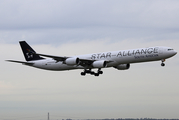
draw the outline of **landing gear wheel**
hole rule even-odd
[[[92,71],[91,72],[90,74],[93,75],[96,73]]]
[[[96,73],[93,75],[98,76],[99,76],[99,73]]]
[[[82,76],[86,76],[84,75],[89,74],[96,76],[100,76],[98,75],[103,74],[103,70],[102,72],[100,67],[96,73],[93,71],[90,70],[92,69],[84,69],[83,73],[82,71],[81,74]]]
[[[83,71],[86,73],[91,73],[91,70],[87,70]]]
[[[81,72],[81,75],[84,76],[87,74],[85,72]]]
[[[163,63],[161,63],[161,66],[165,66],[165,64]]]
[[[103,74],[103,71],[98,71],[99,74]]]

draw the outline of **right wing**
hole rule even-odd
[[[69,58],[71,57],[66,57],[56,56],[43,54],[35,53],[35,54],[46,57],[52,58],[58,62],[60,61],[64,61]],[[84,59],[80,59],[79,57],[79,61],[80,61],[78,65],[84,66],[88,66],[92,64],[95,60]]]
[[[43,54],[35,53],[37,55],[51,58],[57,61],[57,62],[61,61],[65,61],[67,59],[72,57],[68,57],[56,56]],[[78,58],[79,60],[79,64],[77,64],[85,67],[87,66],[91,66],[92,65],[94,61],[95,61],[97,60],[85,59]],[[114,62],[112,61],[104,61],[107,63]]]
[[[36,53],[34,54],[46,57],[52,58],[57,61],[64,61],[68,58],[70,57],[64,57],[58,56],[48,55]]]

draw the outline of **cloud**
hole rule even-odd
[[[39,53],[63,56],[68,56],[108,51],[154,46],[168,46],[173,48],[178,51],[179,38],[178,29],[178,1],[114,1],[90,1],[83,1],[79,0],[73,1],[57,1],[53,0],[49,2],[45,0],[33,1],[11,1],[1,1],[0,8],[1,21],[0,26],[0,43],[1,69],[0,86],[2,99],[0,101],[1,105],[1,119],[3,115],[15,115],[19,116],[26,115],[43,115],[50,111],[57,115],[67,116],[66,118],[70,117],[87,118],[115,118],[124,117],[122,118],[132,117],[136,118],[143,117],[170,118],[178,118],[178,96],[178,71],[179,59],[178,55],[166,61],[166,66],[163,68],[160,67],[160,61],[156,62],[136,64],[131,64],[131,68],[126,71],[120,71],[112,68],[104,69],[104,74],[99,77],[89,76],[81,77],[79,73],[83,70],[63,71],[58,72],[41,70],[19,64],[5,62],[6,59],[25,60],[18,44],[18,40],[25,40]]]
[[[1,21],[1,28],[8,29],[6,28],[25,29],[29,29],[34,28],[38,29],[51,28],[72,28],[89,27],[93,26],[95,27],[104,26],[131,27],[160,27],[165,28],[172,27],[176,28],[178,17],[178,1],[139,1],[108,1],[84,1],[80,0],[74,1],[60,1],[52,0],[51,2],[47,1],[43,1],[39,0],[40,1],[31,0],[33,1],[6,1],[2,2],[1,7],[1,11],[0,13],[2,17]]]
[[[119,116],[118,110],[120,113],[120,117],[131,117],[137,118],[138,116],[143,117],[149,116],[159,118],[163,117],[168,118],[177,116],[179,114],[174,114],[163,116],[163,114],[170,111],[170,109],[179,110],[176,106],[177,102],[178,80],[177,65],[179,58],[176,56],[166,61],[166,68],[160,68],[160,62],[156,62],[141,64],[132,64],[130,69],[126,71],[120,71],[112,68],[104,69],[104,74],[99,77],[89,76],[81,77],[80,74],[81,70],[65,71],[57,72],[40,70],[19,64],[4,62],[1,67],[2,79],[6,80],[2,83],[6,86],[10,84],[11,90],[1,101],[3,104],[2,108],[6,108],[6,112],[10,110],[20,109],[16,113],[26,114],[28,111],[30,115],[35,113],[33,112],[38,112],[42,114],[47,111],[52,111],[58,115],[59,110],[63,115],[69,115],[73,117],[80,116],[80,118],[118,118]],[[65,44],[57,46],[49,45],[31,45],[35,50],[41,53],[57,55],[70,55],[68,56],[96,52],[100,52],[114,50],[153,46],[157,45],[172,46],[175,50],[179,50],[177,46],[178,40],[171,42],[170,40],[160,41],[140,42],[143,40],[136,40],[133,43],[131,40],[127,40],[111,43],[109,39],[101,39],[103,40],[78,42],[69,42]],[[23,55],[18,44],[17,45],[1,44],[1,51],[4,51],[8,48],[14,49],[12,58],[12,51],[4,52],[1,53],[2,58],[11,58],[23,60]],[[160,109],[157,116],[154,114]],[[161,110],[164,106],[166,109]],[[157,111],[153,110],[154,107]],[[11,106],[8,105],[10,102]]]
[[[11,43],[15,44],[17,41],[22,40],[30,41],[33,44],[50,44],[54,45],[61,44],[65,44],[69,42],[84,41],[88,40],[93,41],[100,39],[109,39],[113,42],[122,41],[128,39],[134,40],[139,39],[143,40],[144,42],[149,41],[161,40],[165,39],[170,40],[179,38],[178,19],[178,1],[127,1],[129,0],[123,1],[100,1],[84,1],[80,0],[72,1],[74,0],[66,1],[65,0],[59,1],[53,0],[50,2],[45,0],[41,1],[42,0],[37,1],[33,0],[29,1],[18,1],[3,1],[0,6],[0,15],[2,16],[0,26],[0,43]]]

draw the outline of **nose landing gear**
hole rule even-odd
[[[161,66],[165,66],[165,62],[164,64],[165,60],[165,59],[160,60],[162,61]]]

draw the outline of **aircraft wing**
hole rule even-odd
[[[5,60],[9,62],[21,63],[25,65],[33,65],[34,63],[25,62],[21,61],[11,60]]]
[[[59,56],[49,55],[36,53],[34,54],[42,56],[52,58],[57,61],[64,61],[68,58],[71,58],[69,57],[65,57]],[[84,59],[80,59],[79,57],[79,59],[81,63],[90,64],[94,62],[95,60]]]
[[[64,61],[68,58],[71,58],[69,57],[56,56],[43,54],[35,53],[35,54],[46,57],[52,58],[57,61]],[[79,58],[80,62],[79,65],[83,66],[90,65],[96,60],[82,59]]]
[[[52,58],[58,62],[59,61],[64,61],[69,58],[71,57],[67,57],[57,56],[42,54],[36,53],[35,54],[46,57]],[[85,59],[80,59],[79,57],[79,61],[80,61],[78,65],[84,66],[88,66],[92,65],[93,62],[97,60]],[[108,63],[112,62],[114,61],[105,61]]]

